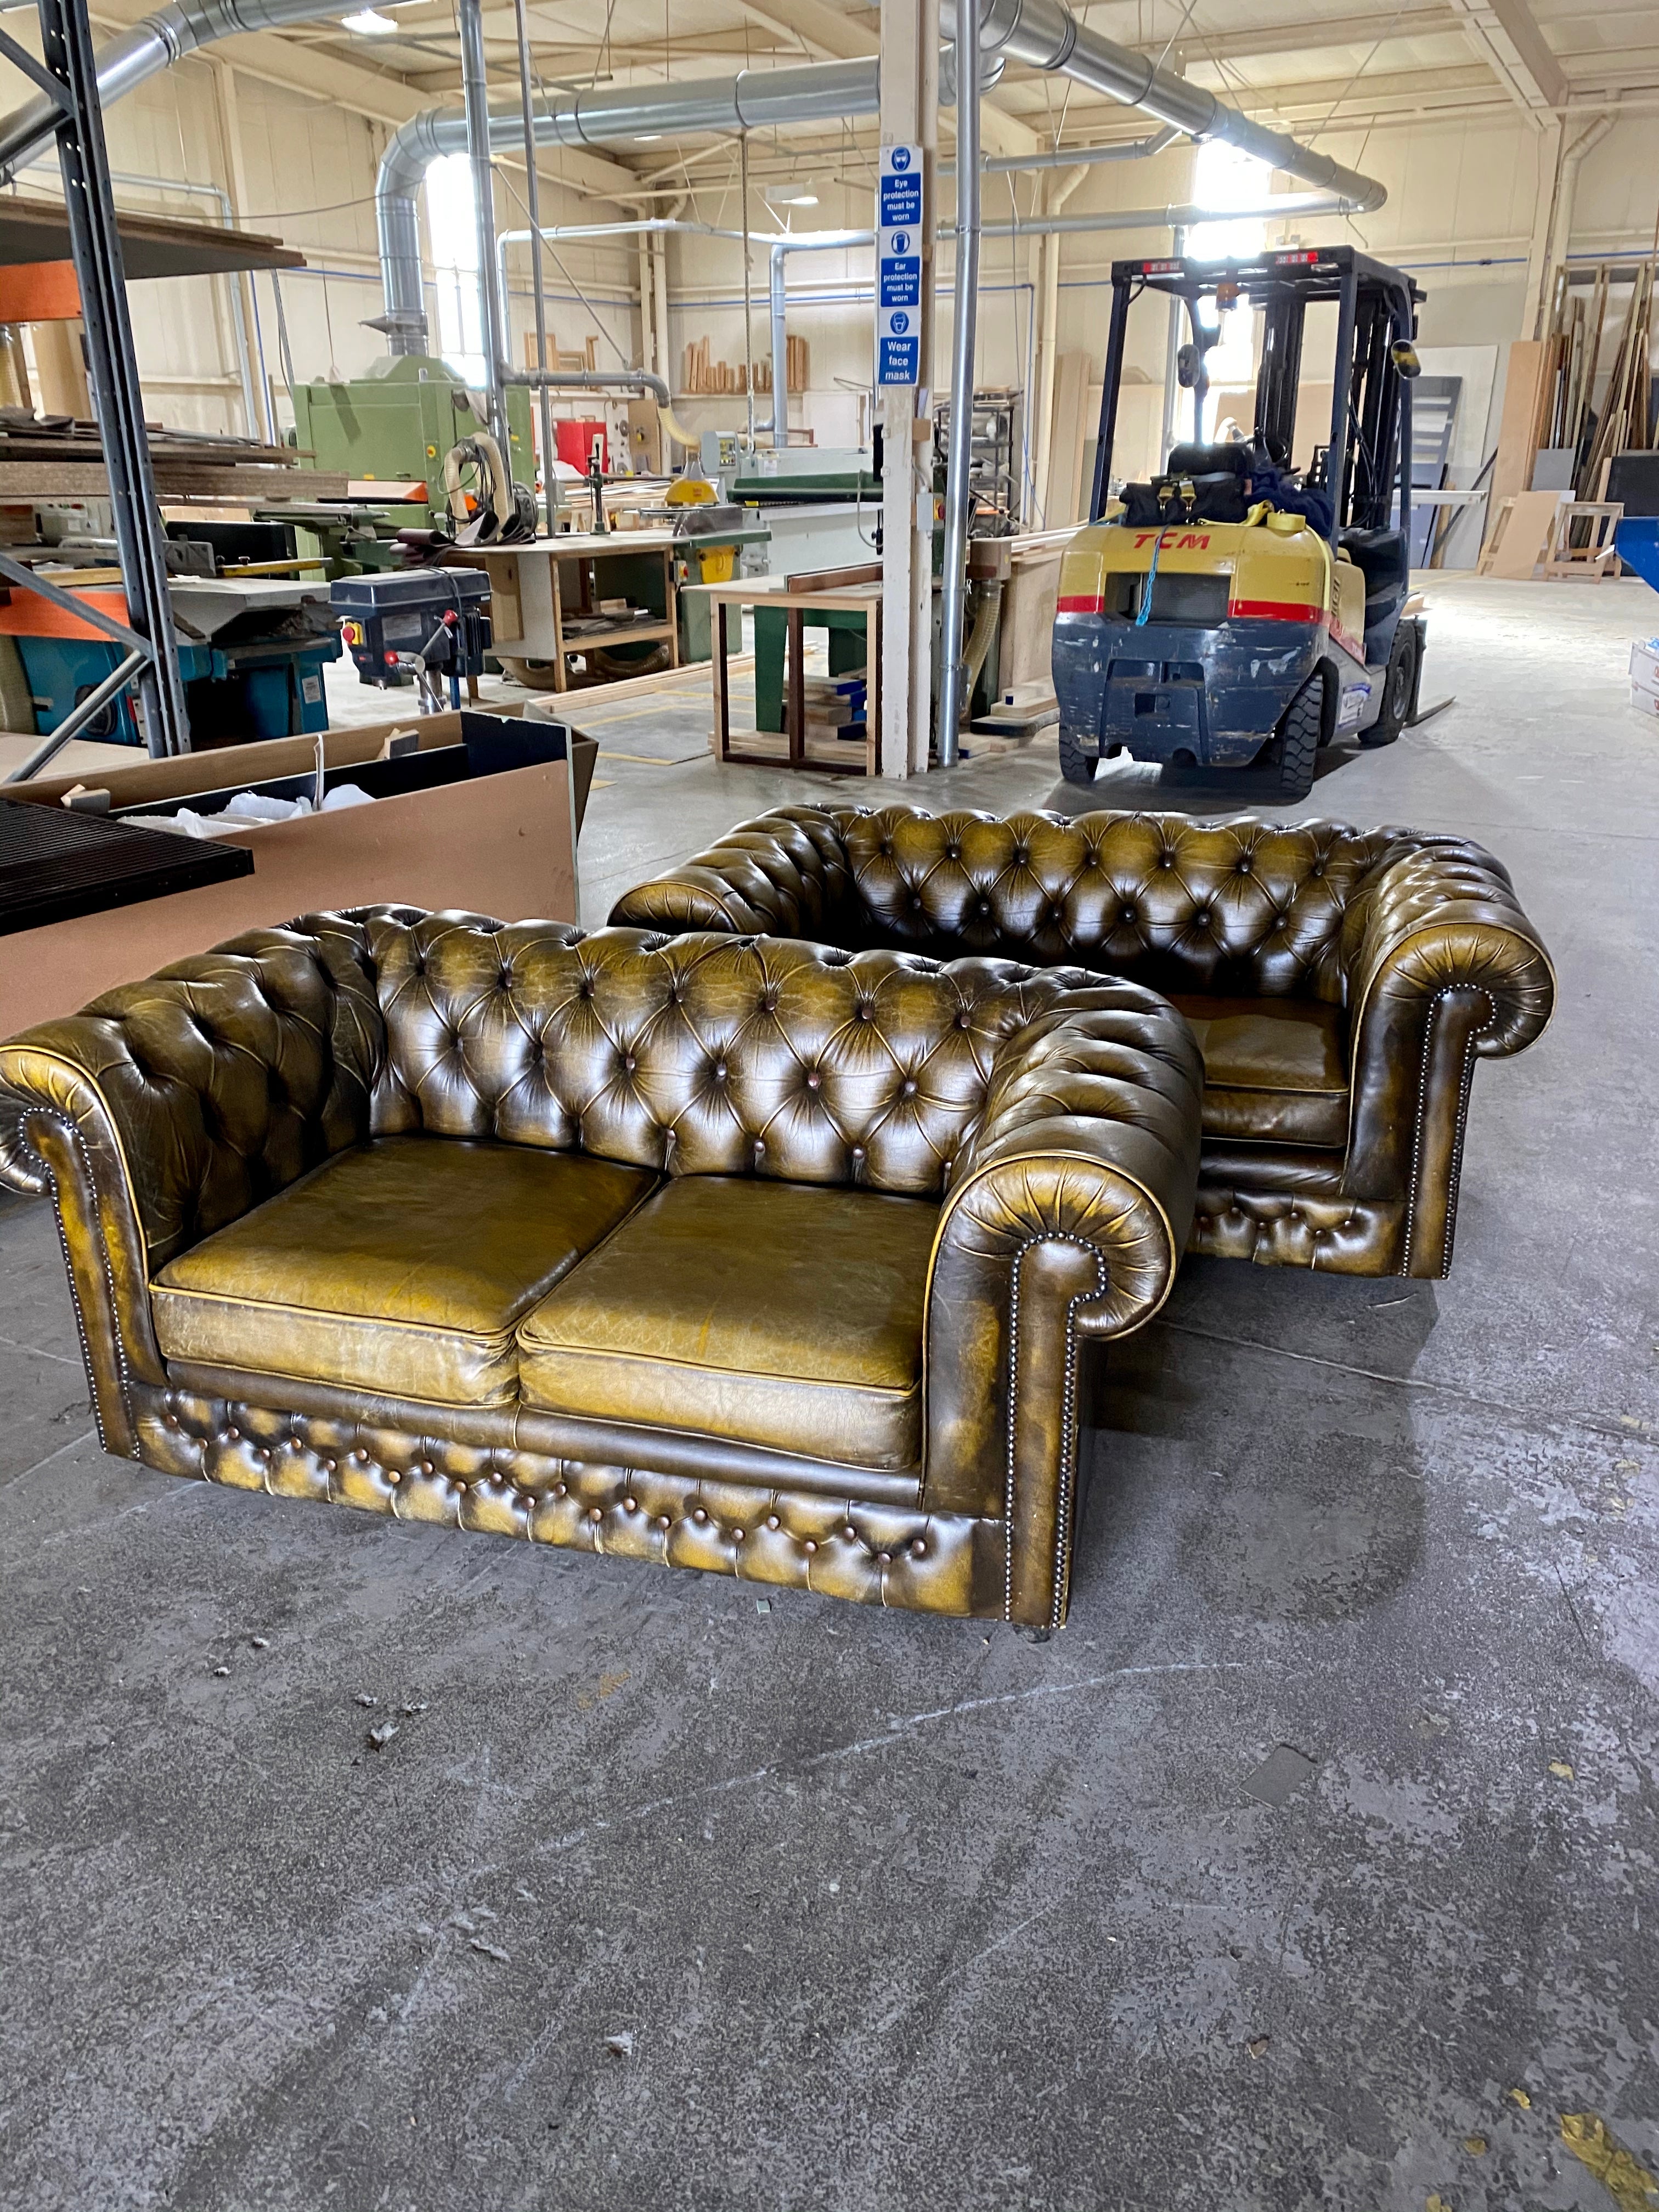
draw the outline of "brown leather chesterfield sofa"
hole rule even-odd
[[[383,908],[255,932],[0,1048],[0,1170],[11,1185],[55,1197],[100,1437],[108,1450],[180,1475],[927,1610],[1054,1625],[1064,1617],[1074,1516],[1080,1340],[1129,1332],[1159,1308],[1187,1242],[1196,1175],[1201,1063],[1187,1024],[1150,992],[1074,970],[1044,971],[704,935],[675,939]]]
[[[1194,1025],[1205,1058],[1204,1141],[1192,1249],[1206,1254],[1358,1273],[1440,1277],[1451,1261],[1468,1101],[1475,1059],[1517,1053],[1540,1034],[1553,1006],[1552,965],[1501,865],[1475,844],[1395,828],[1366,833],[1329,821],[1283,825],[1247,817],[1217,822],[1124,812],[931,815],[919,808],[795,805],[740,825],[708,851],[624,896],[611,920],[661,929],[761,931],[852,947],[908,946],[947,961],[968,954],[1079,965],[1142,982],[1168,995]]]

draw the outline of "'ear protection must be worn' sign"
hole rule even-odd
[[[881,149],[877,190],[878,254],[876,318],[877,383],[884,386],[917,386],[921,381],[921,225],[923,208],[922,149],[919,145],[900,144]]]

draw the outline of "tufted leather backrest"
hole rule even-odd
[[[40,1025],[14,1042],[7,1059],[45,1060],[90,1078],[114,1122],[152,1268],[270,1196],[334,1152],[368,1134],[371,1095],[384,1058],[384,1027],[358,933],[335,921],[330,927],[257,930],[207,954],[175,963],[155,976],[107,991],[77,1016]]]
[[[543,921],[495,926],[471,918],[383,909],[359,916],[386,1027],[386,1060],[372,1105],[374,1133],[425,1132],[576,1150],[673,1174],[743,1173],[939,1196],[981,1114],[998,1046],[1088,976],[1073,969],[1033,972],[996,960],[963,960],[945,971],[929,960],[889,950],[852,954],[795,941],[704,933],[672,938],[617,927],[592,933]]]
[[[1424,842],[1401,830],[1364,833],[1334,822],[1282,825],[1248,816],[1215,822],[1171,815],[1096,812],[1073,818],[1032,811],[1000,817],[961,812],[934,816],[904,806],[838,811],[863,934],[938,949],[944,944],[1037,961],[1072,959],[1169,991],[1343,999],[1342,932],[1372,874],[1397,848]]]
[[[1398,873],[1392,864],[1413,855],[1466,862],[1490,884],[1508,879],[1492,856],[1462,841],[1393,828],[1364,833],[1337,822],[1283,824],[1246,816],[1213,822],[1176,815],[1097,811],[1073,817],[1029,811],[1004,817],[900,805],[878,808],[793,805],[736,827],[710,848],[619,900],[613,920],[673,928],[765,928],[855,945],[902,945],[946,960],[969,951],[1039,963],[1066,959],[1170,993],[1304,996],[1343,1004],[1349,970],[1345,951],[1364,938],[1379,887]]]

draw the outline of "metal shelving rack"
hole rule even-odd
[[[1020,392],[1016,389],[980,387],[973,393],[969,472],[969,535],[1005,533],[1017,526],[1020,508]],[[935,461],[942,465],[949,447],[951,403],[948,397],[935,402]]]
[[[128,621],[121,623],[0,550],[0,579],[15,587],[30,590],[128,647],[122,663],[66,717],[15,775],[34,775],[111,700],[135,684],[148,749],[154,757],[189,751],[190,731],[167,586],[164,547],[127,307],[123,255],[117,228],[87,0],[37,0],[44,48],[40,60],[0,30],[0,52],[51,99],[58,112],[52,134],[56,141],[88,349],[90,387],[102,441]]]

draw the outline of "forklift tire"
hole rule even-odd
[[[1077,737],[1061,726],[1058,733],[1059,757],[1062,776],[1066,782],[1086,788],[1092,785],[1098,763],[1098,755],[1085,752]]]
[[[1316,759],[1324,718],[1326,679],[1322,667],[1313,672],[1285,711],[1274,734],[1260,757],[1272,772],[1281,799],[1296,802],[1308,797],[1313,787]]]
[[[1401,623],[1395,635],[1384,678],[1383,704],[1377,720],[1370,728],[1358,732],[1358,744],[1364,748],[1378,748],[1392,744],[1399,738],[1409,718],[1417,678],[1418,642],[1415,629],[1410,623]]]

